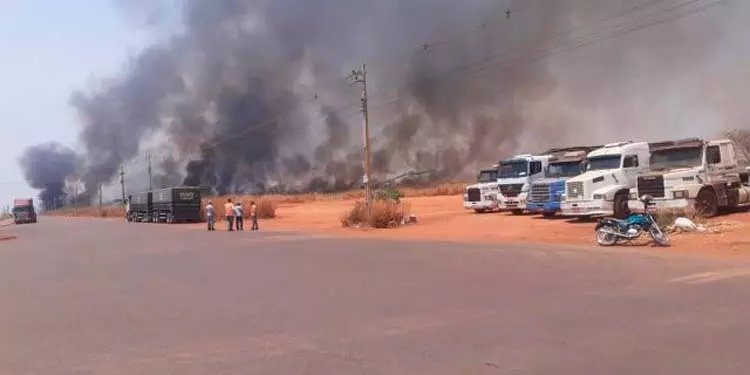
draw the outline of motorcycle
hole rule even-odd
[[[653,206],[652,197],[645,195],[640,199],[644,206],[644,213],[631,213],[626,219],[622,220],[607,218],[600,220],[597,225],[595,231],[597,243],[602,246],[612,246],[623,240],[629,242],[640,237],[647,231],[656,244],[663,246],[668,246],[669,242],[668,236],[663,232],[650,212],[649,207]]]

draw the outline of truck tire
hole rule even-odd
[[[627,218],[629,214],[628,201],[628,195],[624,193],[617,193],[615,197],[613,204],[613,214],[615,218],[619,219],[623,219]]]
[[[518,216],[523,215],[524,211],[525,210],[517,209],[513,209],[515,210],[511,210],[512,215]]]
[[[695,207],[697,215],[708,218],[716,216],[718,213],[719,208],[718,205],[718,199],[714,191],[707,189],[705,189],[700,191],[696,199]]]

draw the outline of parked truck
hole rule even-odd
[[[537,155],[523,154],[500,162],[498,169],[498,187],[500,191],[499,208],[502,211],[510,211],[515,215],[519,215],[524,213],[526,209],[527,199],[531,186],[535,182],[545,177],[544,174],[551,156],[547,155]]]
[[[36,223],[37,221],[37,215],[33,203],[33,199],[29,198],[23,199],[15,199],[12,211],[13,216],[15,224]]]
[[[141,192],[130,195],[129,200],[129,209],[127,213],[127,220],[130,222],[151,222],[153,205],[152,198],[153,197],[152,192]]]
[[[630,189],[636,186],[638,174],[648,170],[649,163],[650,147],[649,143],[628,141],[608,144],[601,148],[590,152],[587,157],[585,173],[570,179],[566,182],[565,193],[562,198],[562,208],[561,213],[565,216],[587,217],[602,216],[614,216],[620,218],[626,217],[629,211],[628,206],[630,194]]]
[[[561,199],[565,192],[565,183],[568,179],[578,176],[584,172],[586,158],[588,153],[596,149],[601,148],[601,146],[583,146],[549,150],[547,154],[553,155],[545,172],[545,177],[532,184],[530,195],[527,204],[527,210],[531,212],[541,212],[544,217],[554,217],[561,209]]]
[[[748,161],[743,151],[739,150],[733,141],[727,139],[706,141],[695,138],[663,143],[651,147],[650,170],[638,176],[636,186],[631,190],[630,205],[635,209],[643,209],[643,205],[636,198],[645,195],[653,197],[652,201],[657,209],[677,209],[694,208],[698,214],[707,217],[715,216],[720,209],[750,205],[750,187],[748,183]]]
[[[489,211],[496,211],[499,207],[498,199],[499,195],[498,180],[498,165],[495,165],[490,168],[485,169],[480,171],[477,177],[477,183],[466,187],[464,197],[464,208],[472,210],[478,213],[483,213]]]
[[[151,217],[153,222],[175,223],[178,222],[201,222],[201,189],[198,187],[172,187],[153,191]]]

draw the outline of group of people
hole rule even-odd
[[[224,206],[225,216],[228,231],[244,231],[244,209],[241,202],[232,203],[232,199],[228,199]],[[215,210],[212,202],[210,200],[205,207],[206,220],[207,218],[208,231],[215,231]],[[253,201],[250,206],[251,231],[259,231],[257,213],[257,207],[255,202]]]

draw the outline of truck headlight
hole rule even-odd
[[[602,194],[594,194],[593,196],[593,200],[602,200],[604,199],[604,195]]]
[[[629,199],[632,200],[638,200],[638,196],[637,193],[630,193],[629,195]]]
[[[688,198],[688,191],[684,190],[680,190],[682,191],[674,191],[673,194],[674,198],[677,199],[683,199]]]

